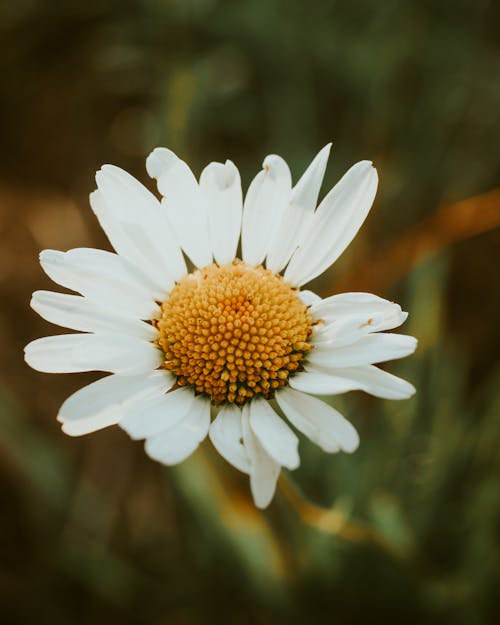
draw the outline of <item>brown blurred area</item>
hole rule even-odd
[[[0,5],[0,494],[0,623],[83,624],[322,623],[447,623],[471,625],[495,622],[499,564],[498,364],[500,301],[497,277],[500,215],[500,62],[498,5],[487,0],[358,2],[170,0],[88,0],[82,3],[7,0]],[[360,431],[363,445],[354,456],[329,457],[301,441],[302,467],[288,478],[291,482],[264,515],[252,508],[246,480],[215,456],[207,442],[184,466],[167,470],[153,463],[124,433],[113,428],[78,440],[63,436],[54,418],[64,398],[99,375],[44,375],[26,367],[22,347],[32,339],[60,332],[28,308],[32,291],[55,288],[38,265],[39,250],[110,246],[88,207],[94,172],[104,163],[118,164],[153,189],[144,168],[145,157],[157,144],[172,148],[199,172],[208,161],[232,159],[240,168],[245,189],[268,152],[287,158],[295,181],[317,150],[332,139],[334,147],[323,190],[327,190],[353,162],[370,157],[378,168],[381,182],[374,208],[355,243],[329,272],[311,286],[324,296],[342,290],[366,290],[400,302],[411,315],[407,332],[417,335],[421,346],[414,359],[388,367],[416,384],[418,396],[403,405],[349,395],[335,403]],[[342,533],[327,514],[335,502],[345,516],[382,536],[385,547]]]

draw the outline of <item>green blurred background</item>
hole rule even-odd
[[[500,578],[499,335],[500,301],[498,286],[500,203],[500,3],[487,0],[310,0],[96,0],[70,1],[6,0],[0,3],[0,367],[0,623],[8,625],[141,625],[381,623],[476,625],[496,622]],[[328,456],[301,439],[302,467],[285,478],[271,507],[261,514],[250,503],[247,479],[217,458],[207,443],[182,466],[166,469],[148,459],[140,446],[115,427],[78,440],[63,436],[54,418],[64,397],[97,376],[52,376],[31,371],[22,360],[22,347],[31,339],[59,331],[37,317],[27,306],[32,290],[52,288],[36,262],[39,249],[108,245],[87,204],[95,170],[107,161],[124,167],[148,185],[143,160],[153,147],[165,144],[191,163],[197,175],[208,161],[230,158],[240,166],[245,188],[269,151],[289,161],[295,180],[322,144],[335,142],[324,191],[356,160],[373,159],[382,178],[375,206],[358,238],[334,268],[312,286],[323,296],[342,290],[367,290],[400,302],[412,314],[403,331],[416,335],[421,343],[415,356],[387,368],[415,383],[418,395],[405,402],[386,402],[351,392],[333,402],[359,429],[362,442],[357,454]]]

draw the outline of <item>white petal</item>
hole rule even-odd
[[[159,147],[154,149],[149,155],[146,160],[146,168],[148,175],[158,181],[161,175],[177,163],[178,157],[169,149]]]
[[[312,306],[322,301],[322,298],[313,292],[309,290],[301,290],[297,292],[297,297],[307,306]]]
[[[314,329],[314,343],[325,343],[332,347],[339,347],[353,343],[366,334],[394,328],[402,324],[407,317],[407,313],[402,312],[399,305],[368,293],[341,293],[312,304],[309,312],[315,320],[320,320],[322,324],[317,324]]]
[[[349,292],[334,295],[317,302],[311,308],[311,313],[317,318],[323,318],[327,320],[333,320],[351,315],[364,315],[369,316],[378,313],[384,315],[384,318],[388,318],[401,320],[401,308],[398,304],[384,299],[373,294],[361,292]],[[392,329],[385,326],[383,329]],[[406,313],[403,313],[405,319],[406,319]],[[380,331],[378,327],[376,331]]]
[[[190,413],[175,426],[162,433],[147,440],[145,444],[145,450],[150,457],[158,461],[168,465],[172,465],[180,463],[193,453],[203,439],[207,435],[210,424],[210,400],[196,396],[196,401]]]
[[[332,144],[330,142],[321,149],[306,170],[293,189],[291,199],[293,203],[303,206],[306,211],[313,212],[316,207],[317,202],[324,176]]]
[[[51,373],[68,373],[86,371],[81,366],[73,361],[73,355],[74,351],[79,349],[82,344],[82,337],[89,337],[93,335],[73,334],[45,337],[32,341],[24,348],[25,360],[29,366],[39,371]]]
[[[72,357],[81,364],[86,370],[101,370],[130,375],[143,373],[154,370],[160,366],[163,360],[162,353],[152,343],[129,337],[114,335],[97,335],[82,335],[88,337],[83,344],[83,353],[80,345]]]
[[[119,425],[135,440],[148,438],[170,429],[183,419],[193,408],[197,399],[192,390],[188,388],[181,388],[143,402],[137,403],[129,407]]]
[[[250,483],[252,495],[256,506],[262,509],[267,507],[273,498],[281,468],[279,464],[266,452],[252,431],[249,422],[249,408],[247,403],[243,408],[242,417],[243,440],[250,459]]]
[[[114,249],[119,255],[140,267],[148,274],[150,270],[150,262],[143,259],[143,255],[137,247],[136,242],[125,234],[120,223],[119,214],[115,216],[116,210],[114,211],[108,206],[102,192],[98,190],[96,190],[89,194],[89,201],[92,209],[108,239]]]
[[[398,327],[404,323],[408,317],[408,312],[402,311],[399,305],[395,304],[393,311],[389,314],[384,315],[384,320],[376,328],[372,328],[372,330],[377,332],[381,331],[390,330]]]
[[[377,397],[396,400],[410,398],[415,392],[415,388],[411,384],[404,380],[372,365],[358,366],[357,367],[332,369],[307,367],[307,370],[294,376],[290,380],[290,386],[297,390],[321,395],[338,394],[353,390],[361,390]]]
[[[101,414],[91,416],[85,419],[63,423],[61,427],[62,431],[69,436],[77,437],[85,435],[105,428],[117,424],[120,417],[120,414],[116,411],[111,410],[108,412],[104,412]]]
[[[351,367],[376,363],[405,357],[414,352],[418,341],[412,336],[393,334],[371,334],[361,338],[355,343],[341,347],[331,348],[316,346],[308,356],[308,361],[314,366],[322,366],[331,368],[344,367]]]
[[[382,313],[373,313],[369,315],[362,313],[341,317],[341,316],[330,322],[316,324],[313,328],[313,333],[312,342],[319,348],[324,348],[335,349],[355,343],[365,336],[382,326],[384,321],[384,317]]]
[[[229,159],[225,164],[219,163],[211,163],[203,171],[200,178],[200,187],[206,202],[208,218],[210,245],[216,262],[220,265],[228,264],[235,259],[241,229],[242,211],[242,197],[241,182],[239,172],[235,165]]]
[[[116,335],[72,334],[61,335],[45,337],[31,342],[25,348],[25,360],[33,368],[39,371],[50,373],[63,373],[80,372],[96,370],[129,375],[144,373],[154,370],[162,363],[162,353],[151,343],[137,339]]]
[[[289,383],[291,387],[299,391],[321,395],[330,395],[341,394],[350,391],[359,389],[359,383],[354,380],[329,373],[310,366],[306,370],[290,377]]]
[[[256,398],[251,401],[250,406],[250,427],[262,446],[266,451],[279,465],[284,466],[290,469],[295,469],[299,466],[300,462],[298,451],[298,438],[280,417],[273,410],[268,401],[262,398]]]
[[[331,144],[327,144],[316,156],[291,192],[290,201],[285,211],[271,243],[266,263],[267,268],[277,274],[284,267],[297,247],[302,241],[309,227],[311,217],[315,209],[330,152]]]
[[[326,196],[314,214],[307,235],[293,256],[285,272],[285,279],[292,284],[299,286],[313,279],[334,263],[355,236],[365,219],[371,207],[376,192],[378,181],[377,174],[370,161],[362,161],[352,167]]]
[[[159,315],[159,308],[154,299],[154,294],[140,272],[125,260],[115,254],[101,250],[81,248],[77,248],[66,252],[47,250],[42,251],[40,255],[40,262],[44,270],[51,279],[62,286],[78,292],[102,308],[118,311],[120,315],[133,317],[141,319],[151,319]]]
[[[119,422],[122,417],[127,406],[131,403],[166,391],[174,380],[167,372],[155,371],[149,374],[137,376],[125,376],[111,375],[96,381],[80,389],[67,398],[60,408],[57,419],[63,424],[62,428],[65,433],[72,436],[83,435]]]
[[[126,258],[143,269],[145,273],[153,278],[160,289],[169,289],[171,279],[179,279],[186,274],[186,266],[179,247],[170,226],[165,210],[154,195],[135,179],[122,169],[110,165],[106,165],[95,175],[100,195],[91,197],[92,207],[115,249]]]
[[[338,411],[318,398],[285,387],[276,394],[276,400],[287,417],[296,428],[327,452],[334,452],[340,449],[349,453],[354,451],[359,446],[359,437],[354,427]]]
[[[229,463],[241,471],[248,474],[250,471],[250,459],[243,443],[242,416],[242,412],[240,408],[234,405],[226,404],[222,408],[210,427],[209,435],[213,444],[222,457],[226,459]]]
[[[30,305],[39,315],[48,321],[63,327],[85,332],[112,334],[121,334],[145,340],[154,340],[158,333],[155,327],[142,321],[118,316],[107,310],[102,309],[83,297],[61,293],[46,291],[36,291],[33,295]]]
[[[344,369],[335,370],[337,375],[342,375],[346,372],[361,384],[360,389],[377,397],[391,399],[406,399],[412,396],[416,391],[412,384],[390,373],[372,365],[368,365]]]
[[[210,248],[206,206],[196,179],[187,164],[176,156],[173,152],[164,148],[156,148],[148,158],[146,164],[149,175],[157,179],[159,192],[165,197],[162,203],[166,208],[169,220],[183,249],[197,267],[202,267],[212,263],[212,256]]]
[[[291,185],[291,175],[287,164],[281,157],[274,155],[266,156],[263,165],[264,169],[257,174],[251,183],[247,192],[244,204],[242,226],[242,254],[244,262],[252,266],[256,266],[262,263],[265,258],[290,199]]]

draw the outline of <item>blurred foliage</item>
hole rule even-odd
[[[500,95],[499,4],[486,0],[354,0],[260,0],[87,0],[81,3],[10,0],[0,3],[0,118],[2,145],[0,156],[0,457],[1,475],[0,622],[10,624],[166,624],[386,623],[479,625],[496,622],[496,595],[499,583],[500,373],[498,366],[500,296],[498,292]],[[247,479],[223,463],[206,443],[186,464],[167,470],[152,461],[116,428],[81,439],[63,437],[54,418],[62,399],[94,376],[48,376],[26,369],[20,352],[28,340],[54,331],[27,308],[31,291],[50,287],[35,260],[40,247],[107,246],[87,206],[92,172],[104,162],[116,162],[145,181],[144,156],[156,145],[169,145],[199,170],[208,161],[230,158],[241,167],[245,187],[268,151],[284,155],[296,178],[318,149],[332,139],[335,154],[326,176],[325,189],[354,161],[371,157],[380,171],[381,185],[374,210],[355,243],[329,273],[312,285],[323,295],[350,289],[373,291],[401,302],[411,314],[405,330],[421,340],[416,356],[389,368],[413,381],[419,393],[407,402],[387,402],[352,393],[331,400],[360,430],[362,444],[357,454],[329,456],[301,439],[302,468],[283,477],[275,502],[263,515],[250,504]]]

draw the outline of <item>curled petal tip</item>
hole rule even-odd
[[[263,167],[264,171],[270,175],[274,179],[278,177],[283,176],[290,175],[289,167],[283,158],[277,155],[272,154],[265,157],[263,163]]]
[[[156,179],[160,178],[162,174],[175,164],[179,160],[173,151],[163,147],[156,147],[149,155],[146,160],[146,169],[149,176]]]

